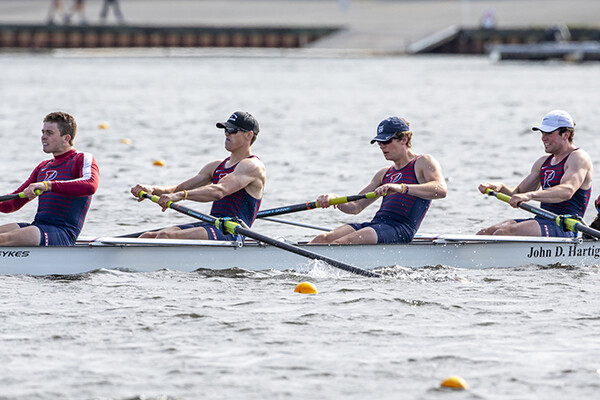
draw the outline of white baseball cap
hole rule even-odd
[[[541,124],[536,126],[532,127],[532,130],[536,131],[536,130],[548,133],[548,132],[552,132],[557,129],[565,127],[570,128],[575,128],[575,123],[571,116],[565,111],[561,110],[554,110],[545,115]]]

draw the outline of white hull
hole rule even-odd
[[[240,268],[246,270],[306,270],[311,264],[309,259],[271,246],[248,243],[241,247],[232,242],[100,238],[93,241],[80,241],[75,247],[20,247],[0,248],[0,274],[63,275],[83,273],[99,269],[118,269],[137,272],[148,272],[164,269],[192,271],[202,268],[215,269]],[[505,238],[457,235],[420,235],[410,244],[374,245],[319,245],[305,246],[308,250],[357,267],[370,270],[381,267],[398,265],[412,268],[441,265],[473,269],[514,267],[530,265],[546,265],[558,263],[579,266],[600,264],[600,242],[553,238],[531,238],[517,237]]]

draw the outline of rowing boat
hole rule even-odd
[[[165,269],[184,271],[203,269],[218,270],[236,268],[255,271],[262,270],[310,270],[315,262],[296,254],[254,241],[248,240],[243,244],[236,242],[218,241],[122,238],[116,237],[81,238],[74,247],[0,247],[0,274],[59,275],[79,274],[101,269],[114,269],[135,272],[149,272]],[[319,254],[369,270],[392,266],[399,266],[415,268],[440,265],[457,268],[477,269],[559,264],[579,266],[600,265],[600,241],[560,238],[480,236],[474,235],[428,235],[418,234],[411,243],[366,245],[308,245],[300,242],[296,245]]]

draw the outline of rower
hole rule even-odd
[[[511,196],[510,205],[516,208],[521,203],[533,200],[541,202],[541,208],[558,215],[569,215],[581,220],[585,214],[591,193],[593,170],[591,159],[588,153],[574,145],[575,122],[567,112],[562,110],[553,110],[544,116],[542,123],[533,127],[532,131],[540,131],[546,154],[536,160],[527,176],[515,188],[502,183],[482,183],[478,189],[485,194],[488,189]],[[575,237],[577,232],[564,230],[553,221],[538,216],[528,219],[509,219],[480,230],[477,234],[490,235],[565,237]]]
[[[377,197],[336,205],[339,210],[348,214],[358,214],[380,197],[384,196],[381,206],[372,221],[363,223],[345,224],[329,232],[323,233],[314,238],[310,243],[338,243],[342,244],[357,243],[391,243],[410,242],[416,233],[433,199],[441,199],[447,196],[447,187],[439,164],[435,158],[429,154],[421,155],[414,152],[411,147],[412,133],[407,120],[397,117],[389,117],[378,124],[377,135],[371,140],[371,144],[377,142],[386,160],[392,161],[393,165],[384,167],[377,171],[371,181],[360,193],[374,192]],[[317,199],[318,206],[325,208],[330,206],[330,199],[338,197],[334,194],[322,194]]]
[[[39,197],[37,211],[33,223],[13,223],[0,226],[0,244],[15,246],[37,246],[74,245],[84,223],[92,198],[98,187],[99,181],[98,167],[92,154],[76,151],[73,144],[77,131],[77,124],[72,116],[63,112],[54,112],[44,116],[41,140],[44,152],[53,154],[54,158],[40,163],[33,171],[28,178],[14,193],[22,193],[21,197],[0,203],[0,212],[7,213],[17,211],[34,198]]]
[[[218,218],[235,218],[249,226],[254,222],[261,203],[266,177],[266,170],[262,161],[251,152],[251,147],[257,138],[260,128],[257,120],[248,112],[236,111],[224,122],[216,123],[217,128],[224,129],[225,139],[225,148],[230,154],[227,158],[208,162],[196,175],[177,185],[165,186],[154,186],[143,184],[138,184],[131,188],[131,193],[141,202],[144,198],[140,198],[140,191],[161,197],[157,202],[165,211],[168,207],[167,203],[188,200],[200,202],[213,202],[210,214]],[[217,229],[213,223],[198,222],[168,227],[160,230],[142,233],[141,238],[155,238],[217,240],[235,241],[240,238]]]

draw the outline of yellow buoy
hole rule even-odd
[[[165,166],[165,162],[163,160],[157,159],[159,160],[155,160],[153,164],[155,166]]]
[[[100,129],[104,130],[108,129],[108,124],[104,122],[102,123],[100,123],[98,127]]]
[[[468,386],[466,382],[462,377],[458,376],[451,376],[442,381],[440,385],[442,387],[446,387],[456,389],[468,389]]]
[[[297,293],[310,294],[318,294],[316,287],[312,284],[308,282],[300,282],[296,287],[294,291]]]
[[[128,138],[124,138],[120,140],[120,143],[129,145],[130,144],[133,142]]]

